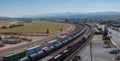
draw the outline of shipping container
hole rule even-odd
[[[18,61],[30,61],[29,57],[27,56],[23,57],[25,58],[18,59]]]
[[[64,56],[62,54],[58,54],[58,55],[54,57],[54,61],[63,61]]]
[[[64,58],[68,57],[70,55],[69,50],[65,50],[63,51],[64,57]]]
[[[54,57],[48,60],[49,61],[63,61],[63,57],[64,58],[62,54],[59,54]]]
[[[40,59],[44,57],[45,56],[45,52],[43,51],[39,51],[37,54],[38,57],[40,57]]]
[[[60,41],[64,41],[68,39],[67,35],[64,35],[60,37]]]
[[[46,46],[41,49],[44,50],[45,50],[49,48],[50,47],[46,47]]]
[[[6,39],[2,40],[2,43],[9,44],[16,44],[21,42],[21,40],[19,39]]]
[[[20,59],[19,61],[37,61],[45,56],[45,52],[44,51],[40,51],[37,53],[32,54]]]
[[[45,50],[44,50],[46,54],[47,55],[53,52],[54,50],[55,52],[55,48],[56,47],[52,46],[51,47]]]
[[[53,45],[58,44],[58,41],[57,40],[53,40],[49,42],[48,42],[47,46],[50,47],[51,46],[55,46]]]
[[[57,44],[55,44],[56,49],[58,49],[62,47],[63,47],[61,43]]]
[[[3,61],[17,61],[17,60],[26,56],[26,52],[24,51],[20,52],[19,52],[12,54],[8,55],[3,57]]]
[[[31,54],[39,52],[42,48],[41,46],[36,46],[31,48],[30,48],[26,50],[27,55],[31,55]]]
[[[0,47],[6,46],[5,45],[5,44],[0,42]]]
[[[63,41],[62,40],[63,44],[67,45],[66,44],[70,42],[71,41],[65,40],[67,41]]]
[[[30,55],[30,60],[35,61],[37,61],[39,59],[39,55],[38,57],[36,53]]]

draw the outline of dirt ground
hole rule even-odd
[[[28,41],[23,41],[23,42],[16,44],[5,44],[5,46],[4,47],[0,47],[0,50],[5,49],[16,46],[28,43]],[[20,36],[22,37],[29,38],[27,39],[32,39],[32,41],[40,40],[41,39],[45,38],[45,36]]]
[[[92,39],[92,41],[96,41],[97,39],[97,41],[102,40],[102,35],[95,35]]]

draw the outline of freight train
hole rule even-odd
[[[80,30],[76,32],[73,34],[72,35],[74,36],[66,38],[67,40],[59,42],[61,43],[55,44],[56,45],[49,47],[51,48],[45,49],[47,50],[40,51],[37,53],[35,53],[33,54],[20,59],[17,61],[37,61],[42,58],[46,56],[59,49],[63,47],[73,41],[84,33],[87,29],[85,26],[84,28],[81,32]],[[67,51],[63,51],[67,53],[69,51],[65,50]],[[68,55],[69,55],[69,54],[68,53]]]
[[[67,47],[63,52],[61,52],[50,59],[47,61],[65,61],[63,60],[69,56],[74,52],[81,46],[83,45],[81,44],[84,44],[90,36],[92,34],[92,30],[90,33],[82,38],[82,39],[83,40],[76,43],[68,46]]]
[[[21,54],[18,54],[16,58],[15,57],[12,57],[13,58],[12,61],[38,61],[40,59],[50,54],[55,51],[56,51],[61,48],[73,41],[84,33],[87,29],[88,28],[84,25],[83,29],[81,32],[80,30],[71,34],[69,38],[68,36],[66,37],[65,34],[62,38],[64,39],[59,39],[62,41],[54,45],[50,46],[49,47],[49,48],[42,50],[42,49],[39,51],[38,51],[35,53],[28,55],[27,53],[26,55],[22,54],[25,56],[18,56]],[[64,50],[63,54],[61,54],[56,57],[57,60],[57,57],[58,57],[62,55],[64,55],[66,57],[70,55],[70,52],[75,51],[73,50],[70,51],[70,49],[65,49],[67,50]],[[4,61],[8,61],[10,60],[6,60],[10,57],[5,57],[7,56],[3,57],[3,59]],[[71,47],[77,49],[76,45],[73,47]],[[65,38],[63,38],[64,36]],[[84,36],[83,38],[85,38]],[[80,41],[79,43],[81,43]],[[15,58],[15,60],[13,59]],[[64,41],[63,42],[63,40],[64,40]],[[85,40],[84,39],[84,41],[85,41]],[[77,45],[78,45],[78,44],[77,43]],[[79,44],[79,46],[80,46],[80,45]],[[25,52],[26,52],[26,51],[25,50]],[[63,57],[64,56],[62,56],[62,57]],[[19,57],[20,57],[20,58],[19,59]]]

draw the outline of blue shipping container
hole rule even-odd
[[[28,55],[32,55],[31,54],[39,52],[42,48],[41,46],[37,46],[30,48],[26,50],[26,54]]]
[[[67,35],[64,35],[60,37],[60,41],[64,41],[68,39]]]
[[[47,43],[48,47],[53,46],[56,44],[58,44],[58,41],[57,40],[53,40],[49,42],[48,41],[48,45]]]

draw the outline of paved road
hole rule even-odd
[[[71,26],[66,30],[65,31],[56,33],[52,35],[48,36],[47,37],[43,39],[30,42],[22,45],[16,46],[6,49],[0,50],[0,54],[2,54],[12,51],[17,50],[23,48],[27,46],[27,47],[33,45],[34,44],[38,44],[43,41],[50,39],[53,37],[55,37],[55,36],[63,34],[69,31],[73,28],[73,25],[69,25]]]
[[[108,29],[110,33],[111,31],[111,34],[108,34],[112,36],[112,41],[114,41],[119,49],[120,47],[120,32],[113,30],[109,28]]]
[[[109,54],[109,50],[110,52],[111,48],[103,48],[106,46],[101,39],[99,39],[97,38],[100,37],[98,38],[102,37],[98,35],[97,37],[96,35],[93,39],[95,40],[92,41],[92,51],[93,55],[92,53],[93,59],[93,61],[117,61],[112,59],[115,57],[115,55]],[[83,61],[91,61],[90,56],[90,47],[88,44],[88,47],[87,45],[85,49],[84,49],[79,53],[77,55],[81,56],[82,60]],[[95,37],[97,39],[94,39]]]
[[[112,33],[108,35],[111,35],[109,36],[113,36],[112,37],[111,41],[115,43],[118,49],[119,48],[120,50],[120,32],[116,31],[112,29],[108,28],[108,31]],[[98,24],[96,25],[104,30],[104,25],[100,25]]]

